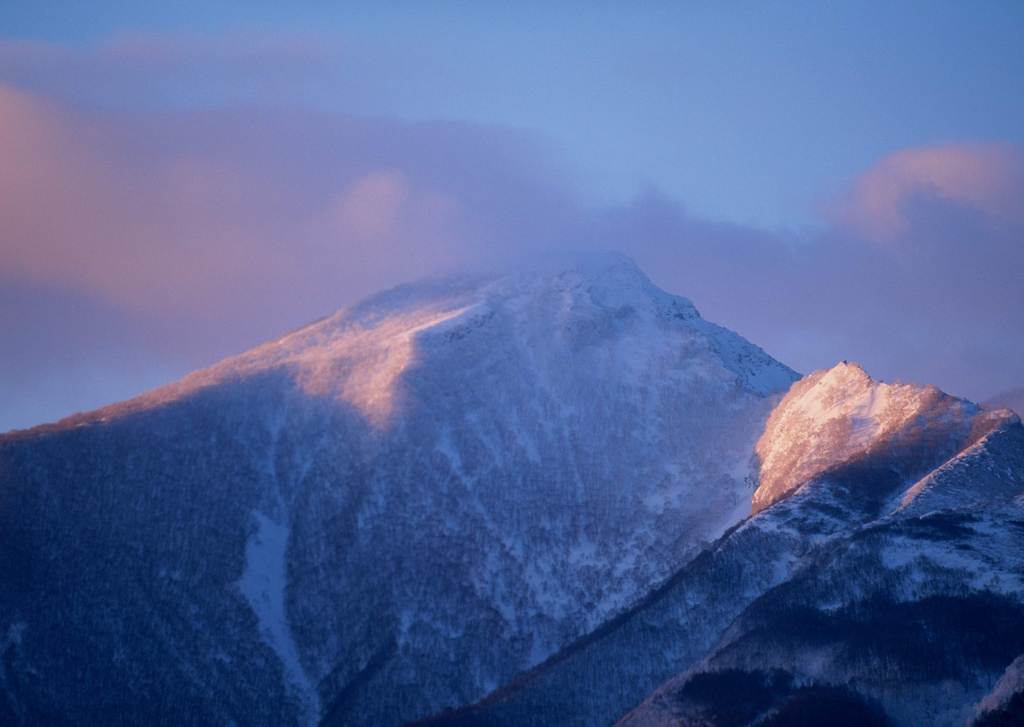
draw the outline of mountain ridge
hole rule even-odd
[[[234,377],[249,375],[281,366],[313,364],[332,357],[328,345],[345,333],[360,328],[378,333],[382,323],[389,324],[388,336],[397,338],[444,327],[445,322],[457,323],[460,316],[472,318],[486,315],[487,298],[513,296],[533,280],[575,278],[586,286],[603,307],[662,306],[660,314],[692,322],[721,339],[715,343],[740,373],[746,362],[736,360],[738,348],[751,345],[731,331],[704,320],[689,299],[665,293],[653,285],[630,258],[614,251],[588,251],[548,253],[528,262],[522,262],[486,272],[442,274],[390,288],[261,344],[126,400],[69,415],[56,421],[0,433],[0,437],[20,437],[96,422],[163,404]],[[765,382],[750,380],[750,385],[765,392],[776,390],[794,372],[779,364]],[[775,362],[756,345],[753,365]],[[327,388],[326,383],[311,381],[312,389]],[[414,315],[402,316],[410,308]]]
[[[833,458],[808,471],[805,483],[786,489],[780,499],[754,512],[684,566],[652,597],[476,705],[441,714],[426,724],[457,725],[603,724],[614,721],[627,712],[623,724],[735,724],[727,706],[748,699],[728,690],[719,697],[684,697],[694,678],[725,688],[725,669],[738,668],[737,679],[761,679],[751,668],[767,669],[762,651],[739,668],[708,661],[727,643],[745,633],[737,626],[748,612],[790,590],[818,559],[825,563],[865,537],[886,544],[881,551],[864,551],[863,558],[899,558],[862,573],[906,571],[907,589],[920,588],[916,567],[946,569],[935,597],[975,590],[984,599],[991,588],[1020,610],[1021,574],[1018,552],[1024,541],[1014,527],[995,529],[1001,517],[1024,518],[1024,429],[1013,412],[983,413],[967,402],[968,421],[945,422],[956,435],[951,456],[936,452],[935,438],[903,437],[899,427],[890,428],[867,447],[836,447],[819,450]],[[821,685],[819,692],[794,690],[791,679],[815,684],[807,675],[792,676],[793,665],[779,665],[774,696],[750,707],[749,720],[773,711],[808,710],[834,697],[876,716],[904,712],[896,723],[917,724],[906,711],[914,691],[878,707],[876,693],[853,690],[830,692],[832,681]],[[974,570],[958,571],[971,560],[953,555],[969,545],[1002,563],[1003,575],[978,579]],[[801,406],[803,396],[843,363],[795,383],[772,414]],[[945,522],[964,517],[987,523],[976,535],[945,545]],[[949,501],[949,488],[964,492],[985,484],[977,472],[996,472],[1007,480],[980,498]],[[916,487],[915,500],[936,472],[944,472],[946,495],[932,491],[913,507],[899,506]],[[972,705],[947,701],[928,720],[938,724],[957,724],[956,717]],[[1016,653],[1002,663],[997,655],[974,693],[981,698]],[[916,388],[926,399],[949,409],[949,402],[924,387]],[[904,590],[890,591],[871,585],[886,597],[915,602]],[[853,387],[847,411],[857,411],[864,394]],[[838,578],[855,584],[865,577],[859,570]],[[853,374],[861,380],[867,375],[859,368]]]

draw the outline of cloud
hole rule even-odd
[[[1019,385],[1024,363],[1024,292],[1020,271],[1024,269],[1024,155],[1019,147],[1004,144],[962,143],[902,150],[881,159],[853,180],[835,205],[832,226],[820,235],[807,258],[814,261],[807,273],[822,282],[812,305],[832,319],[831,330],[838,333],[849,358],[859,359],[884,376],[937,384],[956,394],[982,399],[998,390]],[[822,319],[814,328],[823,330],[828,322]]]
[[[901,150],[882,159],[860,176],[835,209],[839,223],[853,228],[873,239],[890,240],[911,231],[914,205],[927,204],[929,200],[944,205],[958,206],[999,222],[1024,223],[1024,207],[1021,203],[1021,193],[1024,188],[1024,154],[1017,148],[1004,144],[960,143]]]
[[[19,282],[17,311],[49,311],[31,326],[3,324],[4,349],[33,352],[31,357],[6,355],[0,361],[0,401],[9,416],[33,374],[61,360],[70,382],[76,375],[67,362],[105,359],[116,370],[128,349],[149,358],[155,370],[184,372],[300,325],[386,286],[461,266],[480,264],[556,242],[577,204],[549,162],[542,142],[518,130],[446,122],[416,123],[291,111],[232,109],[125,113],[84,108],[0,85],[0,271],[0,280]],[[103,316],[123,333],[116,346],[108,337],[78,336]],[[66,340],[61,357],[39,347],[39,340]],[[79,381],[83,390],[94,386],[94,366]]]
[[[344,245],[331,245],[323,251],[324,258],[338,258],[339,263],[379,278],[394,277],[415,278],[417,271],[455,267],[466,257],[465,238],[461,230],[465,216],[457,199],[449,192],[439,192],[413,183],[405,173],[395,170],[379,170],[367,174],[353,181],[327,202],[323,210],[314,221],[317,237],[331,241],[344,241]]]
[[[632,253],[663,287],[689,295],[708,318],[734,328],[792,366],[804,371],[830,365],[840,358],[859,360],[876,376],[936,384],[956,394],[982,399],[996,390],[1018,386],[1024,366],[1024,220],[1020,213],[1024,190],[1020,148],[1004,145],[967,144],[910,150],[885,158],[852,180],[835,207],[859,214],[835,217],[820,229],[789,235],[744,226],[715,223],[688,215],[677,202],[653,192],[620,209],[606,210],[594,223],[595,236]],[[863,205],[865,190],[890,190],[881,208]]]
[[[330,306],[404,277],[428,273],[476,258],[485,247],[499,248],[531,225],[525,219],[542,212],[547,223],[559,219],[558,202],[564,195],[539,170],[538,151],[525,133],[457,124],[415,124],[296,113],[206,111],[134,116],[80,112],[52,105],[15,90],[0,88],[0,147],[9,163],[0,177],[0,209],[5,241],[0,253],[0,271],[63,284],[135,310],[238,313],[255,299],[267,300],[300,288],[322,291],[315,303]],[[506,233],[511,207],[529,211]],[[308,300],[284,305],[285,309],[308,309]],[[538,228],[529,239],[544,237]]]
[[[551,248],[593,246],[619,249],[633,256],[663,288],[692,297],[705,317],[735,329],[797,369],[810,370],[846,357],[858,360],[879,376],[931,382],[976,398],[1019,384],[1024,358],[1024,292],[1018,273],[1024,266],[1024,225],[1014,202],[1024,199],[1019,150],[999,145],[962,145],[909,150],[883,159],[852,182],[829,225],[794,236],[696,218],[679,202],[651,189],[623,206],[596,205],[583,197],[547,142],[521,130],[472,124],[365,119],[293,109],[269,111],[246,107],[124,112],[83,106],[0,86],[0,280],[17,287],[18,325],[0,317],[5,347],[30,352],[0,362],[0,401],[6,401],[10,425],[31,423],[33,398],[52,388],[53,372],[64,372],[66,386],[113,398],[134,394],[133,386],[203,365],[280,334],[388,285],[457,267],[491,264]],[[103,368],[126,375],[120,390],[111,375],[96,383]]]

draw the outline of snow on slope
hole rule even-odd
[[[771,414],[755,449],[760,460],[760,482],[753,498],[753,511],[758,512],[784,497],[797,487],[835,466],[866,453],[884,441],[894,447],[920,445],[923,439],[931,446],[942,448],[962,438],[969,432],[980,409],[969,402],[946,395],[936,388],[874,381],[859,365],[843,361],[831,369],[812,373],[795,384]]]
[[[261,635],[280,657],[285,674],[294,689],[306,713],[300,720],[308,724],[316,724],[320,714],[319,698],[301,664],[285,611],[285,596],[287,573],[286,558],[289,527],[275,521],[262,512],[254,511],[256,530],[247,545],[245,569],[239,581],[239,586],[259,620]]]
[[[1007,409],[983,411],[974,418],[970,440],[963,450],[915,483],[901,496],[897,510],[906,514],[921,514],[950,507],[967,507],[973,505],[989,505],[1011,501],[1024,490],[1024,472],[1016,468],[995,465],[1000,459],[997,452],[1009,447],[1004,443],[1005,435],[1001,433],[1007,426],[1019,421],[1017,415]]]
[[[417,362],[424,346],[445,333],[459,335],[484,324],[498,312],[511,313],[518,319],[514,332],[534,340],[551,332],[539,315],[554,314],[564,336],[581,334],[572,327],[596,324],[602,312],[617,315],[608,331],[592,331],[598,337],[639,325],[643,330],[629,331],[630,346],[621,343],[615,353],[624,374],[636,376],[662,343],[655,339],[645,340],[643,334],[661,335],[666,320],[685,321],[717,358],[716,363],[731,372],[747,390],[768,396],[785,389],[796,378],[793,372],[735,333],[702,319],[690,300],[661,291],[626,257],[612,252],[554,253],[511,273],[433,279],[382,293],[301,329],[134,399],[70,418],[57,424],[67,426],[112,418],[186,397],[202,389],[282,367],[288,369],[308,395],[330,397],[353,406],[377,427],[384,427],[399,402],[402,374]]]

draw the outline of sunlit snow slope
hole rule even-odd
[[[930,454],[952,453],[967,439],[980,409],[974,404],[945,394],[933,386],[923,387],[910,384],[891,384],[875,381],[856,363],[842,362],[831,369],[810,374],[795,384],[772,413],[755,449],[761,462],[758,488],[753,498],[754,512],[767,507],[829,468],[866,454],[884,442],[892,449],[892,457],[898,458],[911,448],[922,448]]]

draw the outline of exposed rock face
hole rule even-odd
[[[753,445],[775,400],[796,376],[740,337],[703,320],[689,301],[661,292],[621,256],[596,256],[506,275],[437,281],[399,288],[129,402],[0,439],[0,654],[0,717],[15,722],[309,724],[391,724],[474,701],[634,603],[747,513],[754,480]]]

